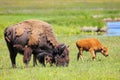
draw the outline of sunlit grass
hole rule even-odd
[[[120,1],[114,0],[115,1],[104,0],[106,1],[102,0],[98,1],[99,0],[85,0],[87,1],[79,0],[56,0],[36,0],[26,0],[22,1],[16,0],[9,1],[7,0],[3,0],[5,1],[0,1],[1,6],[0,9],[0,38],[3,37],[3,32],[6,27],[14,24],[24,20],[31,19],[36,19],[43,20],[51,24],[55,28],[56,34],[60,34],[62,30],[62,34],[63,33],[71,35],[72,34],[80,34],[80,27],[86,26],[90,26],[94,27],[96,26],[100,28],[106,26],[105,22],[103,22],[103,19],[106,18],[119,18],[120,14],[120,4],[119,6]],[[99,17],[94,17],[94,16],[98,16]],[[60,30],[61,28],[61,31]]]
[[[107,58],[103,56],[103,55],[99,53],[97,54],[97,58],[95,61],[91,61],[91,56],[89,52],[83,52],[84,60],[84,62],[83,62],[80,60],[77,62],[76,58],[78,50],[77,49],[75,45],[76,40],[85,38],[89,38],[86,36],[75,35],[73,36],[57,36],[57,40],[58,38],[59,42],[63,42],[68,45],[69,45],[70,53],[70,63],[68,67],[54,67],[56,66],[50,67],[48,64],[46,68],[42,67],[39,63],[39,65],[35,67],[32,66],[32,58],[30,64],[29,63],[29,68],[24,68],[24,63],[23,65],[22,58],[23,56],[18,54],[17,58],[17,67],[16,69],[12,69],[8,51],[5,44],[4,40],[1,40],[0,43],[1,44],[0,47],[4,47],[2,48],[0,48],[1,52],[0,53],[0,77],[4,80],[14,80],[12,79],[18,80],[22,80],[20,79],[26,80],[30,79],[35,80],[62,80],[63,78],[66,80],[103,80],[119,80],[120,76],[119,77],[120,71],[120,58],[119,54],[120,54],[119,50],[120,50],[119,46],[120,44],[118,43],[120,40],[120,38],[118,37],[113,37],[95,36],[88,36],[91,37],[98,38],[102,43],[103,44],[109,48],[109,55]]]
[[[101,21],[105,18],[109,18],[107,17],[113,18],[118,17],[119,19],[120,13],[120,4],[119,6],[120,1],[118,0],[65,0],[15,0],[0,0],[0,80],[119,80],[120,78],[120,51],[119,53],[120,49],[119,47],[120,43],[120,37],[99,36],[91,35],[87,34],[81,35],[80,28],[84,26],[96,26],[101,27],[105,26],[105,22]],[[31,59],[29,66],[29,68],[24,68],[23,57],[22,55],[18,54],[16,60],[17,64],[17,68],[16,69],[12,69],[11,67],[11,63],[8,50],[3,36],[5,28],[12,25],[17,23],[29,19],[36,19],[45,21],[51,24],[52,25],[55,32],[57,38],[60,43],[64,43],[69,46],[70,52],[70,63],[68,67],[50,67],[49,64],[45,68],[40,65],[33,67],[32,58]],[[103,55],[99,53],[97,54],[97,58],[95,61],[91,61],[91,56],[89,52],[84,52],[83,54],[84,60],[84,64],[81,60],[77,62],[76,58],[78,51],[75,44],[76,40],[85,38],[89,38],[90,37],[98,38],[102,44],[108,47],[109,51],[109,55],[106,59]],[[100,16],[96,18],[93,17],[97,15],[97,16]]]

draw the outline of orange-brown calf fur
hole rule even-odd
[[[89,51],[92,55],[92,59],[95,59],[96,57],[96,52],[101,52],[104,56],[108,56],[108,51],[107,47],[103,46],[98,40],[99,39],[91,38],[86,38],[88,39],[78,40],[76,43],[76,45],[79,51],[77,56],[77,60],[79,60],[79,56],[83,61],[82,52],[85,51]]]

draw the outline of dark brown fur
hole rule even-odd
[[[51,42],[49,43],[52,43],[54,47],[55,46],[59,44],[56,39],[56,38],[52,29],[52,26],[49,24],[45,22],[37,20],[26,20],[26,21],[19,23],[15,25],[14,26],[16,34],[16,36],[19,36],[23,34],[25,30],[26,31],[30,31],[31,32],[31,36],[30,34],[28,45],[33,45],[38,43],[38,39],[39,35],[44,34],[47,36],[47,40]],[[33,27],[36,26],[38,27]]]
[[[30,57],[32,53],[34,56],[33,63],[34,61],[33,65],[35,66],[36,62],[36,57],[37,55],[43,53],[41,52],[46,52],[52,55],[54,55],[52,63],[55,63],[55,59],[54,61],[56,55],[59,54],[59,58],[62,59],[63,59],[61,56],[63,54],[68,54],[68,55],[65,56],[65,58],[67,57],[69,58],[69,51],[68,51],[67,47],[62,47],[65,45],[60,45],[57,40],[55,36],[51,25],[43,21],[35,20],[28,20],[21,22],[11,26],[5,29],[4,34],[5,39],[10,53],[10,56],[13,68],[14,67],[16,67],[16,63],[15,59],[18,52],[24,55],[23,60],[23,61],[26,65],[27,68],[28,64],[29,60],[30,62]],[[69,59],[65,59],[66,60],[68,60],[68,61],[64,61],[61,63],[65,64],[69,62]]]

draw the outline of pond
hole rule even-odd
[[[106,35],[111,36],[120,36],[120,22],[107,22],[106,24],[108,28]]]

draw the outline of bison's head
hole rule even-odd
[[[107,57],[108,55],[108,48],[104,46],[102,47],[102,51],[101,51],[103,55]]]
[[[55,62],[56,65],[59,66],[68,66],[69,62],[69,52],[68,48],[65,44],[61,44],[57,46],[56,49],[56,55],[54,56]]]

